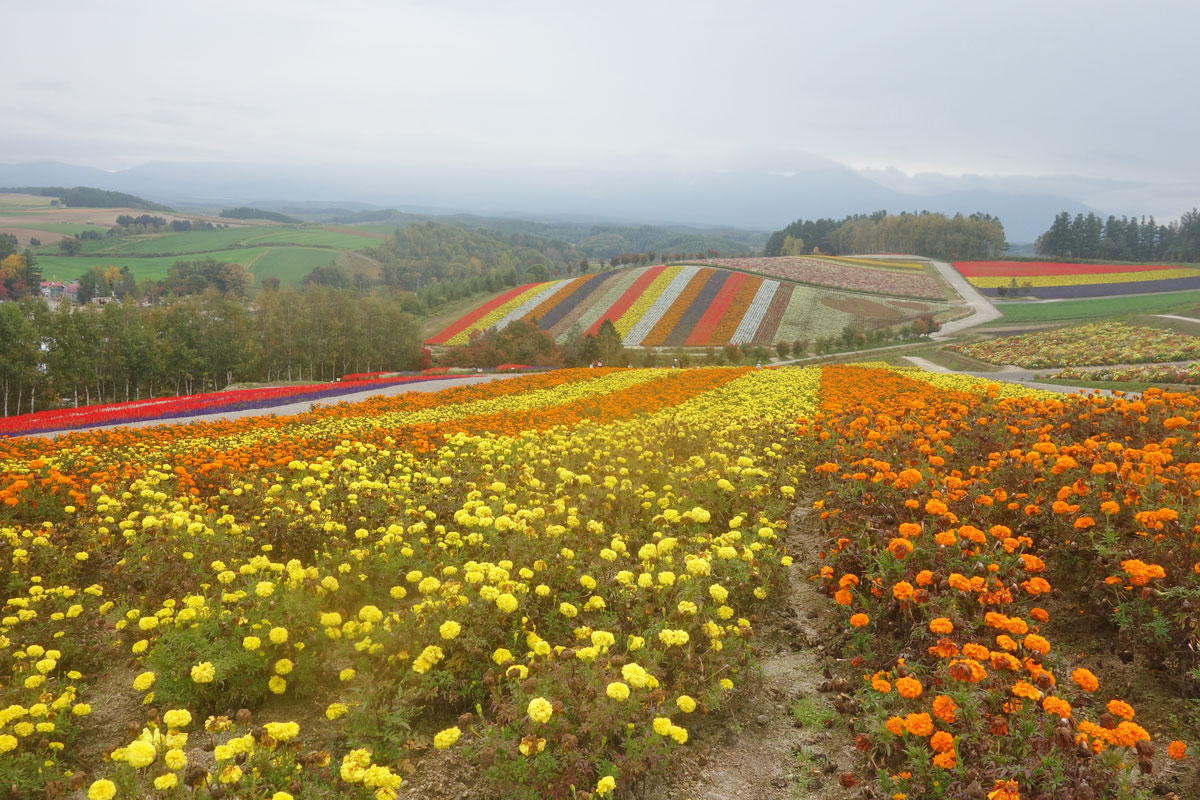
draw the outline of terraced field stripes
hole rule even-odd
[[[664,339],[662,345],[670,347],[683,346],[688,337],[692,332],[723,286],[733,273],[721,270],[714,270],[704,283],[691,305],[687,307],[677,323]]]
[[[710,343],[713,333],[729,306],[735,295],[750,276],[744,273],[730,273],[730,275],[704,312],[694,328],[685,341],[685,346],[706,346]]]
[[[578,285],[570,295],[564,298],[553,308],[546,311],[539,319],[541,329],[550,331],[595,291],[597,287],[617,273],[613,270],[586,277],[583,283]]]
[[[769,347],[775,343],[783,317],[784,312],[790,303],[795,288],[794,284],[786,283],[781,285],[773,297],[762,323],[759,327],[752,342],[756,346]]]
[[[530,297],[495,323],[494,328],[502,329],[513,321],[523,318],[547,299],[555,294],[567,281],[556,281],[545,284],[540,284],[541,290]]]
[[[759,289],[730,339],[730,343],[737,344],[748,343],[752,341],[776,292],[780,285],[779,281],[765,279]]]
[[[666,268],[665,264],[647,269],[640,274],[634,281],[608,309],[602,310],[599,318],[588,327],[586,334],[595,335],[605,320],[611,320],[615,324],[651,285]]]
[[[641,346],[654,347],[661,346],[676,327],[687,312],[696,302],[697,298],[716,271],[711,268],[701,268],[692,278],[684,289],[641,342]]]
[[[566,334],[573,327],[578,326],[585,331],[613,301],[619,297],[632,282],[633,274],[627,271],[613,271],[606,274],[605,278],[592,286],[587,295],[575,301],[573,309],[567,313],[550,327],[549,332],[556,339]]]
[[[727,342],[732,342],[732,337],[741,320],[764,281],[761,276],[750,276],[739,289],[732,299],[727,310],[714,330],[709,344],[723,344]]]
[[[642,341],[687,287],[693,278],[701,268],[697,266],[686,266],[679,269],[671,281],[655,299],[648,310],[636,322],[624,338],[623,343],[628,346],[640,345]]]
[[[496,297],[480,306],[426,341],[431,344],[442,344],[456,335],[465,331],[489,313],[501,307],[536,284],[526,284],[514,288]]]

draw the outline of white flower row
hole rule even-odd
[[[732,344],[740,344],[752,341],[780,285],[779,281],[771,280],[764,280],[750,304],[737,328],[732,335],[730,340]]]
[[[545,288],[500,319],[493,327],[497,331],[501,330],[510,323],[523,317],[568,283],[572,279],[565,279],[547,283]]]
[[[640,344],[683,291],[691,280],[699,270],[699,266],[685,266],[680,271],[623,339],[623,344],[629,346]]]

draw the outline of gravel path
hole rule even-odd
[[[1098,391],[1102,394],[1112,396],[1111,390],[1086,387],[1073,387],[1035,381],[1036,373],[1044,370],[1032,370],[1009,366],[994,372],[971,372],[954,370],[917,356],[902,356],[908,361],[926,371],[942,374],[961,374],[988,380],[1016,383],[1026,387],[1056,392],[1071,392],[1090,393]],[[1126,392],[1126,394],[1138,394],[1135,392]]]
[[[30,434],[31,437],[51,438],[79,431],[119,428],[142,428],[163,425],[189,424],[195,422],[208,422],[258,416],[287,416],[305,413],[317,406],[330,406],[342,403],[353,403],[377,396],[393,396],[411,392],[433,392],[455,387],[517,377],[518,373],[505,374],[487,374],[385,386],[321,400],[296,402],[269,408],[248,409],[168,419],[149,420],[111,425],[104,425],[53,432]]]

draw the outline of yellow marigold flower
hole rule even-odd
[[[116,786],[111,780],[105,779],[101,779],[92,783],[89,788],[87,794],[88,800],[112,800],[116,794]]]
[[[319,621],[323,627],[340,627],[342,623],[342,618],[339,612],[327,612],[321,614]]]
[[[286,690],[287,683],[285,679],[277,675],[271,677],[267,684],[270,691],[276,694],[283,694]]]
[[[377,607],[373,605],[366,605],[361,608],[358,613],[358,617],[361,621],[369,623],[376,623],[383,619],[383,612]]]
[[[461,731],[457,726],[442,730],[435,735],[433,744],[436,749],[447,749],[454,745],[459,739],[461,735]]]
[[[331,721],[335,720],[343,716],[348,712],[348,708],[346,704],[336,702],[330,704],[325,711],[326,718]]]
[[[288,632],[286,628],[282,627],[273,627],[269,632],[268,637],[271,642],[277,645],[281,645],[288,641]]]
[[[734,686],[733,680],[727,678],[723,678],[718,682],[722,689],[727,690],[732,690]]]
[[[653,721],[652,725],[654,732],[662,736],[666,736],[669,735],[672,724],[670,719],[666,717],[656,717]]]
[[[277,791],[272,795],[270,800],[294,800],[293,795],[287,792],[283,791]]]
[[[155,672],[147,671],[138,675],[133,682],[133,688],[137,691],[143,692],[149,689],[154,684],[156,677]]]
[[[191,678],[196,683],[201,684],[210,683],[215,677],[215,668],[212,663],[206,661],[193,666],[190,671]]]
[[[606,692],[607,696],[613,699],[621,701],[626,700],[630,694],[630,689],[624,682],[610,682],[606,688]]]
[[[507,648],[499,648],[492,654],[492,660],[498,665],[502,665],[507,662],[513,660],[513,655]]]
[[[125,758],[126,762],[135,768],[142,768],[153,763],[156,757],[156,749],[152,743],[139,739],[131,743],[126,749]]]
[[[16,749],[19,744],[19,740],[10,734],[0,734],[0,754],[6,753]]]
[[[170,729],[175,729],[187,727],[192,722],[192,717],[189,711],[185,709],[172,709],[164,713],[163,720],[164,724]]]
[[[257,651],[261,645],[261,640],[256,636],[247,636],[243,638],[243,647],[248,651]]]
[[[274,670],[277,675],[286,676],[292,671],[294,666],[292,660],[285,658],[281,658],[275,662]]]
[[[452,640],[460,634],[461,630],[461,625],[457,622],[452,620],[448,620],[439,627],[439,632],[442,638],[446,640]]]
[[[527,712],[531,720],[535,722],[544,723],[548,722],[552,715],[553,711],[553,706],[549,701],[541,697],[536,697],[531,700],[527,707]]]
[[[517,610],[519,604],[516,598],[511,593],[503,593],[496,597],[495,602],[498,608],[505,613],[511,613]]]
[[[300,725],[295,722],[287,721],[289,722],[268,722],[263,727],[267,734],[279,742],[287,742],[299,735]]]
[[[92,709],[90,705],[86,703],[78,703],[73,706],[71,712],[75,716],[85,716],[91,713]]]
[[[688,731],[681,726],[671,725],[668,734],[676,743],[681,745],[686,743],[688,740]]]
[[[275,591],[275,584],[270,581],[259,581],[255,587],[255,594],[259,597],[265,598],[270,596]]]
[[[339,673],[339,680],[346,682],[352,680],[356,675],[356,671],[352,668],[344,668]]]
[[[170,748],[164,755],[164,762],[169,769],[176,770],[184,768],[188,762],[187,756],[183,750],[179,748]]]
[[[676,699],[676,703],[680,710],[686,713],[692,713],[696,707],[696,703],[694,699],[687,695],[681,695]]]
[[[156,777],[153,782],[154,788],[161,791],[166,791],[175,788],[178,783],[178,779],[175,773],[169,772]]]
[[[598,796],[603,797],[607,796],[615,790],[616,784],[614,776],[603,776],[598,782],[596,786],[595,792]]]

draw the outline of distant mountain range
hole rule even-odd
[[[476,168],[427,165],[396,167],[318,165],[299,167],[256,164],[153,162],[116,172],[50,161],[0,165],[0,186],[89,186],[135,194],[174,207],[224,207],[243,205],[280,210],[306,206],[358,211],[389,207],[425,215],[476,214],[542,221],[729,226],[759,231],[776,230],[799,218],[839,217],[885,209],[893,213],[924,210],[947,213],[987,212],[1002,219],[1010,243],[1032,242],[1061,211],[1105,213],[1071,197],[1049,191],[1026,180],[946,178],[938,181],[898,181],[890,174],[873,177],[833,161],[806,157],[793,169],[768,171],[759,164],[708,170],[673,168],[580,169]]]

